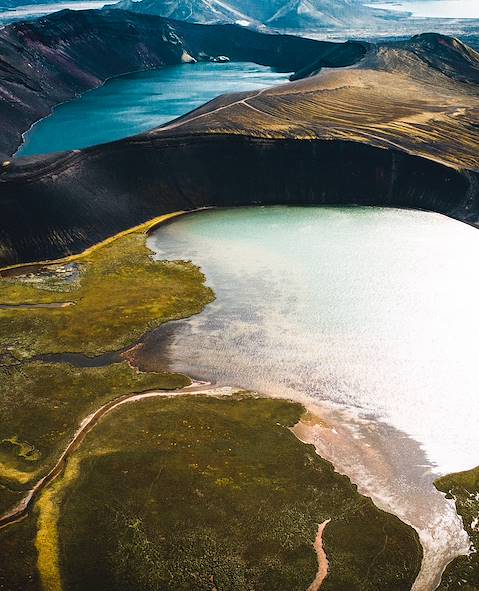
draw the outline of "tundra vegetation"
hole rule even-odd
[[[397,518],[376,508],[370,499],[359,494],[347,477],[336,474],[331,464],[317,456],[313,447],[300,442],[289,429],[300,419],[304,409],[300,404],[239,393],[231,397],[214,398],[201,395],[185,395],[167,398],[155,398],[117,408],[96,426],[71,458],[63,477],[44,493],[31,517],[3,533],[12,548],[35,544],[38,573],[32,588],[40,581],[49,589],[82,590],[209,590],[240,591],[276,589],[306,591],[319,570],[314,544],[319,524],[329,519],[322,542],[330,563],[330,574],[321,587],[327,590],[379,589],[410,590],[423,557],[416,533]],[[35,519],[39,525],[36,533],[27,527]],[[11,535],[18,526],[18,535]]]
[[[45,474],[65,447],[81,420],[104,403],[126,393],[158,388],[175,389],[188,385],[189,379],[182,375],[139,372],[125,362],[115,363],[102,367],[74,367],[66,363],[50,363],[39,361],[38,356],[50,353],[74,352],[92,356],[116,350],[134,342],[146,331],[164,322],[197,313],[214,297],[212,291],[204,285],[204,277],[197,267],[185,262],[154,262],[145,243],[145,233],[152,224],[146,224],[78,257],[52,265],[25,267],[4,272],[0,280],[0,412],[0,512],[22,497],[32,482]],[[38,308],[38,304],[52,306]],[[72,304],[64,307],[58,304]]]
[[[395,517],[378,509],[369,498],[360,495],[348,478],[340,475],[309,446],[298,441],[290,429],[302,417],[302,405],[240,393],[224,398],[187,395],[148,399],[119,407],[103,418],[70,456],[62,476],[45,488],[25,519],[0,530],[0,587],[1,591],[141,589],[210,590],[307,590],[319,568],[314,544],[319,524],[331,518],[323,533],[323,546],[329,561],[329,574],[321,587],[327,591],[388,589],[409,590],[420,568],[422,553],[416,532]],[[132,345],[142,334],[163,322],[200,312],[214,297],[200,271],[189,262],[154,262],[145,244],[146,224],[76,258],[8,271],[0,278],[0,372],[0,514],[9,511],[54,464],[84,417],[108,401],[126,393],[155,389],[174,390],[190,383],[184,375],[142,372],[121,361],[98,367],[76,367],[64,362],[44,362],[38,357],[49,353],[82,353],[91,357]]]

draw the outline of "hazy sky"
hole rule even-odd
[[[390,8],[395,7],[411,11],[417,16],[445,17],[454,18],[479,18],[479,0],[395,0],[382,3],[381,6]]]

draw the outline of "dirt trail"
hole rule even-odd
[[[242,104],[255,110],[258,110],[248,103],[249,100],[260,97],[268,88],[264,88],[251,95],[227,104],[216,108],[210,111],[205,112],[195,116],[189,117],[188,114],[184,116],[175,122],[166,125],[155,130],[161,132],[172,130],[182,126],[224,110],[228,109],[237,105]]]
[[[225,387],[212,387],[208,382],[193,382],[191,385],[179,390],[158,390],[126,394],[119,397],[105,404],[86,417],[81,423],[70,442],[50,472],[38,481],[14,509],[0,516],[0,529],[17,522],[26,517],[43,490],[62,474],[64,470],[69,457],[77,450],[87,435],[103,417],[122,405],[154,397],[169,397],[181,395],[208,395],[215,396],[220,395],[224,396],[233,394],[237,389]]]
[[[326,527],[332,519],[328,519],[319,525],[314,545],[318,559],[318,566],[319,566],[317,574],[314,580],[308,588],[307,591],[318,591],[328,574],[329,566],[329,562],[323,546],[323,534]]]

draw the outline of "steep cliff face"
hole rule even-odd
[[[427,160],[393,150],[385,150],[354,142],[286,139],[282,140],[211,134],[202,136],[168,138],[143,136],[53,158],[37,158],[12,165],[0,184],[0,200],[2,212],[0,223],[0,265],[55,258],[76,252],[117,232],[164,213],[210,206],[231,206],[253,204],[356,204],[407,207],[438,211],[474,222],[478,221],[477,194],[473,187],[478,178]]]
[[[200,58],[204,54],[227,54],[233,59],[256,62],[281,68],[286,71],[295,71],[333,49],[342,54],[342,44],[327,43],[288,36],[262,34],[236,27],[211,27],[175,22],[156,17],[113,10],[99,11],[63,11],[35,21],[18,23],[0,29],[0,123],[2,130],[0,137],[0,154],[11,155],[21,142],[21,136],[34,122],[48,113],[52,107],[102,83],[107,78],[129,72],[150,69]],[[346,51],[340,65],[347,65],[364,55],[365,50],[358,47],[355,56]]]
[[[321,59],[329,67],[346,67],[361,61],[370,45],[366,42],[350,43],[337,43],[320,41],[289,35],[259,33],[245,28],[233,25],[196,25],[184,22],[175,22],[174,26],[188,51],[193,55],[199,58],[203,52],[212,55],[224,54],[228,56],[234,61],[249,61],[273,67],[279,70],[296,73]]]

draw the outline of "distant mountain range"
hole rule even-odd
[[[366,7],[361,0],[227,0],[120,0],[114,7],[135,12],[148,13],[180,20],[201,23],[226,22],[262,27],[288,29],[313,29],[325,27],[345,27],[373,25],[375,21],[400,18],[397,13]]]

